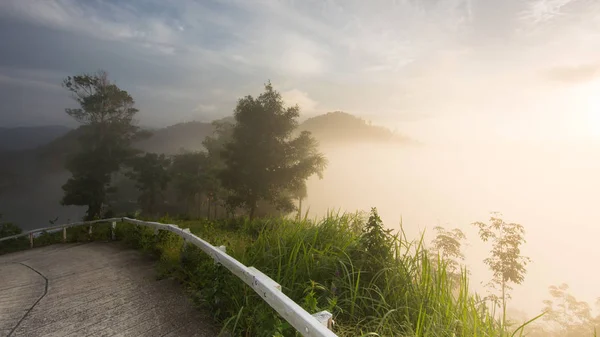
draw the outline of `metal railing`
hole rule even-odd
[[[124,217],[74,223],[59,225],[28,231],[16,235],[0,238],[0,242],[22,237],[29,236],[30,248],[34,247],[34,235],[38,233],[62,230],[64,243],[67,239],[67,228],[79,226],[90,226],[88,231],[91,237],[94,223],[112,223],[111,230],[111,238],[115,240],[116,222],[123,222],[136,225],[154,228],[156,234],[160,230],[168,231],[180,236],[184,239],[185,244],[193,244],[212,257],[215,261],[223,266],[253,289],[266,302],[276,311],[291,325],[304,336],[311,337],[333,337],[338,336],[331,331],[332,325],[332,315],[328,312],[324,311],[311,315],[281,291],[281,286],[272,279],[254,267],[248,267],[227,254],[225,246],[216,247],[193,234],[188,229],[184,229],[172,224],[165,224],[138,220]]]

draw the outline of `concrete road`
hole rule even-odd
[[[193,307],[178,284],[170,280],[157,281],[153,261],[137,251],[125,248],[118,243],[96,243],[54,245],[0,256],[0,337],[35,336],[60,337],[107,336],[173,336],[218,336],[210,318]]]

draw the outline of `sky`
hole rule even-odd
[[[192,120],[210,120],[230,114],[239,97],[259,94],[265,81],[270,80],[288,103],[300,105],[304,117],[329,111],[343,110],[380,124],[425,138],[486,138],[500,136],[509,139],[544,139],[560,137],[600,136],[600,117],[596,116],[600,101],[600,2],[593,0],[339,0],[256,0],[193,1],[189,0],[3,0],[0,6],[0,126],[74,124],[63,110],[74,104],[60,84],[65,76],[104,69],[117,84],[132,94],[140,110],[140,124],[157,127]]]

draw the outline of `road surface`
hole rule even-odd
[[[121,336],[147,336],[158,337],[217,336],[218,331],[209,317],[193,307],[180,286],[171,280],[157,280],[153,261],[136,250],[128,249],[118,243],[94,243],[54,245],[0,256],[0,337],[44,336],[48,337]]]

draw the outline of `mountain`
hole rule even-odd
[[[64,126],[42,126],[40,127],[26,127],[4,128],[0,128],[0,151],[19,151],[33,149],[46,144],[68,133],[71,129]]]

